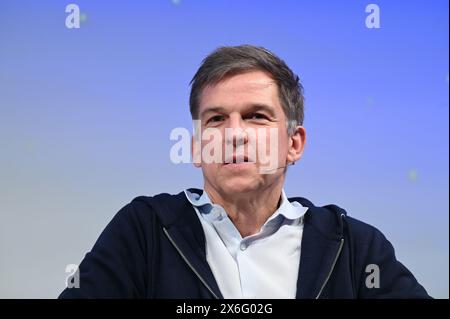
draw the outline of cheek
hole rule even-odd
[[[288,137],[286,132],[283,132],[285,133],[279,135],[278,140],[278,144],[279,152],[280,156],[284,156],[287,154],[288,150]]]
[[[258,152],[265,151],[267,156],[283,157],[287,153],[288,147],[288,138],[287,133],[278,128],[273,128],[271,129],[269,128],[264,130],[264,132],[261,131],[257,136],[257,144]]]
[[[216,169],[219,163],[223,163],[224,159],[224,147],[223,132],[216,128],[211,128],[203,131],[201,138],[201,146],[199,149],[199,155],[201,159],[202,164],[206,169],[211,170]]]

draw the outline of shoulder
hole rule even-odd
[[[349,231],[353,237],[354,241],[362,245],[372,245],[374,241],[388,241],[380,229],[372,225],[350,216],[347,216],[346,220],[348,225]]]
[[[335,204],[329,204],[322,206],[316,206],[308,199],[301,197],[290,198],[289,201],[296,201],[309,208],[308,209],[305,222],[309,223],[323,233],[326,234],[338,232],[344,233],[349,233],[358,244],[365,245],[369,245],[374,240],[386,240],[381,231],[374,226],[353,217],[343,208]]]
[[[153,223],[156,219],[164,225],[168,225],[174,222],[182,216],[187,214],[183,214],[189,207],[189,203],[186,198],[184,192],[176,194],[162,193],[151,196],[138,196],[133,199],[121,209],[119,211],[114,218],[122,221],[126,220],[139,223],[148,224],[152,219]]]

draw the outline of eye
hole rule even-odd
[[[268,118],[267,116],[261,113],[254,113],[250,114],[247,118],[251,120],[267,120]]]
[[[212,117],[206,122],[209,123],[215,123],[220,122],[224,120],[224,116],[220,115],[217,115]]]

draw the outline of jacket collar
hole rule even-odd
[[[308,208],[302,205],[296,201],[290,202],[285,193],[284,189],[282,189],[280,206],[278,208],[268,220],[268,221],[274,219],[279,215],[280,215],[284,218],[292,220],[301,220]],[[212,205],[213,205],[209,197],[207,192],[196,189],[186,189],[184,192],[189,202],[194,206],[198,208],[202,214],[208,214]],[[206,207],[210,209],[203,209],[201,209]],[[198,192],[202,192],[201,194]]]

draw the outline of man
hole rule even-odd
[[[316,207],[308,200],[300,197],[288,199],[283,190],[287,167],[302,158],[306,137],[303,121],[303,93],[299,79],[282,60],[264,48],[245,45],[219,48],[206,58],[192,80],[190,107],[192,118],[198,122],[196,135],[215,136],[213,160],[208,159],[203,138],[193,138],[192,151],[196,166],[201,167],[204,178],[204,189],[189,189],[176,195],[162,194],[152,197],[137,197],[117,214],[103,232],[90,253],[86,255],[79,268],[80,288],[66,288],[60,298],[336,298],[429,298],[427,293],[414,277],[395,257],[393,247],[377,229],[347,216],[344,210],[334,205]],[[270,166],[262,159],[268,150]]]

